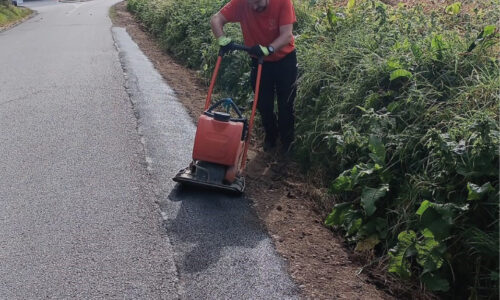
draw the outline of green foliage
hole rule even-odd
[[[446,12],[447,13],[451,15],[455,15],[459,13],[460,13],[461,8],[462,4],[460,2],[456,2],[452,4],[447,6],[445,10]]]
[[[412,76],[411,72],[408,71],[403,69],[399,69],[392,71],[390,75],[390,81],[392,81],[394,80],[402,77],[411,78]]]
[[[369,216],[373,215],[376,210],[376,201],[385,196],[386,194],[389,190],[389,185],[385,184],[378,188],[376,188],[364,187],[361,196],[361,205],[364,209],[366,215]]]
[[[19,20],[29,15],[32,11],[27,8],[21,7],[16,7],[12,5],[4,5],[0,2],[0,27],[6,26]],[[6,2],[10,4],[10,0]]]
[[[331,7],[327,9],[324,22],[307,33],[307,39],[299,37],[298,45],[307,44],[302,50],[303,73],[301,77],[298,102],[298,155],[304,166],[325,167],[333,178],[329,191],[348,201],[335,206],[325,224],[345,230],[349,241],[356,243],[357,250],[386,245],[389,257],[389,271],[407,278],[418,278],[427,289],[452,295],[498,295],[498,282],[487,279],[498,272],[498,243],[498,99],[498,34],[493,24],[495,17],[474,19],[461,11],[461,4],[450,5],[444,13],[427,15],[418,7],[393,9],[377,2],[365,1],[344,9]],[[464,258],[475,262],[465,267],[461,262]],[[466,19],[469,27],[464,34],[462,25]],[[323,43],[318,48],[311,35]],[[476,46],[468,51],[471,42]]]
[[[410,259],[414,258],[421,269],[421,279],[428,289],[434,291],[446,291],[450,288],[447,280],[433,273],[441,268],[444,262],[443,254],[446,250],[445,246],[437,241],[431,231],[427,229],[423,229],[418,236],[415,232],[411,230],[401,232],[398,236],[398,241],[397,246],[389,251],[390,262],[389,265],[389,272],[395,273],[404,278],[409,278],[411,275],[411,265],[409,262]]]
[[[210,17],[223,7],[229,0],[187,0],[183,1],[171,0],[154,0],[150,1],[140,0],[127,0],[127,8],[135,14],[159,41],[161,47],[187,66],[200,71],[200,75],[208,82],[214,67],[218,51],[218,46],[210,31]],[[229,55],[224,59],[216,88],[221,97],[233,97],[241,105],[245,105],[250,98],[250,88],[248,81],[250,70],[247,56],[240,53],[236,55]],[[235,41],[242,41],[242,36],[238,24],[228,24],[225,29],[226,33]]]
[[[468,194],[467,200],[479,200],[489,193],[495,191],[490,182],[488,182],[482,185],[483,186],[478,186],[470,182],[467,184]]]
[[[389,258],[388,271],[403,277],[420,280],[427,289],[443,293],[451,298],[498,298],[498,261],[499,131],[498,120],[500,83],[498,58],[499,36],[496,24],[499,16],[498,1],[479,3],[474,11],[467,11],[457,2],[433,12],[426,12],[419,6],[411,8],[400,6],[394,8],[377,1],[348,1],[344,7],[333,6],[330,0],[297,1],[295,7],[298,22],[294,25],[300,73],[296,103],[296,158],[306,170],[323,169],[330,192],[338,195],[344,202],[335,205],[324,223],[344,231],[348,240],[360,251],[373,250]],[[210,32],[209,18],[225,4],[228,0],[128,0],[128,7],[160,41],[164,49],[208,79],[215,62],[217,46]],[[218,83],[220,93],[235,96],[244,104],[250,98],[248,82],[249,68],[245,55],[228,57]],[[226,32],[235,40],[242,41],[239,26],[226,27]]]
[[[440,277],[432,274],[433,273],[427,273],[423,275],[422,275],[420,279],[429,290],[439,292],[439,291],[444,292],[448,291],[450,288],[449,282],[447,280]]]

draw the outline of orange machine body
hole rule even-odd
[[[216,120],[208,115],[201,115],[199,119],[195,139],[193,150],[193,160],[199,160],[218,164],[230,167],[238,165],[244,144],[242,138],[244,123],[240,122],[230,121],[225,122]]]
[[[229,50],[220,49],[205,102],[204,113],[199,118],[192,155],[193,160],[188,167],[179,171],[173,180],[183,184],[216,189],[241,194],[245,188],[245,179],[243,175],[246,165],[247,153],[257,107],[263,61],[262,57],[258,57],[257,77],[251,114],[247,121],[235,103],[229,98],[223,99],[210,106],[212,94],[223,55],[236,50],[249,52],[250,48],[233,43]],[[226,112],[214,111],[222,105],[226,108]],[[238,117],[232,119],[229,110]]]

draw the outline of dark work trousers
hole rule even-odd
[[[263,126],[266,134],[266,140],[275,141],[279,135],[283,145],[289,145],[294,140],[294,124],[295,120],[294,113],[294,103],[296,95],[297,65],[296,52],[295,50],[277,62],[264,62],[262,70],[260,89],[258,103],[258,110],[261,116]],[[255,92],[255,87],[257,71],[257,59],[252,59],[251,80],[252,87]],[[278,119],[274,111],[274,102],[275,96],[277,97],[278,109]]]

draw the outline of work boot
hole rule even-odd
[[[266,134],[266,136],[264,140],[263,149],[266,152],[268,152],[272,150],[276,147],[276,137],[272,136]]]

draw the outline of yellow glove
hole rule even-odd
[[[261,45],[256,45],[252,47],[251,47],[249,51],[249,54],[259,57],[268,56],[270,53],[269,48]]]
[[[218,45],[222,47],[224,47],[231,43],[231,38],[230,38],[226,36],[223,35],[218,38]]]

